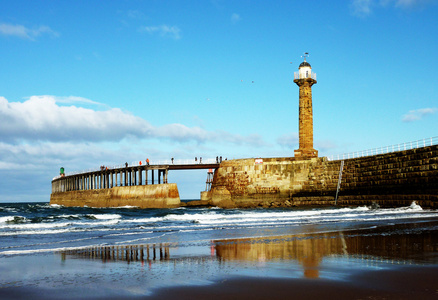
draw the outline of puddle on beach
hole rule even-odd
[[[49,291],[58,290],[81,297],[117,296],[148,295],[154,289],[173,286],[196,285],[210,284],[221,279],[242,276],[269,278],[291,278],[345,280],[358,272],[397,268],[405,266],[425,266],[438,265],[438,244],[437,227],[436,222],[429,225],[422,223],[382,227],[355,231],[299,234],[286,236],[200,241],[182,245],[177,243],[149,244],[85,248],[50,254],[15,256],[0,259],[0,269],[2,276],[0,283],[0,289],[14,287],[31,287]]]

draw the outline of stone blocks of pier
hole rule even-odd
[[[271,158],[255,159],[244,159],[224,161],[215,173],[210,194],[211,201],[214,205],[226,207],[266,207],[312,205],[333,205],[338,182],[341,161],[329,161],[325,157],[306,160],[296,160],[292,158]],[[438,207],[438,145],[360,158],[345,160],[337,204],[343,205],[369,205],[374,202],[382,206],[408,206],[414,201],[425,207]]]
[[[176,182],[167,184],[144,185],[116,187],[104,189],[84,190],[52,193],[50,203],[72,207],[82,207],[86,206],[91,207],[111,207],[134,206],[140,208],[171,208],[180,206],[180,198]]]

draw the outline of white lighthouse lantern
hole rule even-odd
[[[305,59],[304,62],[301,63],[299,67],[299,79],[307,78],[311,78],[311,66]]]
[[[299,71],[297,72],[295,72],[295,74],[294,78],[297,79],[302,79],[311,78],[316,80],[316,73],[312,73],[312,69],[310,64],[306,61],[306,58],[308,55],[307,51],[303,56],[304,60],[299,66]]]

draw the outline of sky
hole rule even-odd
[[[225,158],[230,159],[260,157],[291,157],[298,146],[298,87],[292,81],[305,52],[309,53],[308,60],[317,76],[317,84],[313,85],[314,147],[323,156],[360,151],[438,136],[438,5],[437,0],[253,1],[239,0],[147,1],[127,0],[15,1],[0,1],[0,202],[50,201],[51,179],[59,174],[60,166],[69,172],[134,162],[149,158],[152,163],[164,159]],[[170,171],[169,182],[177,182],[181,199],[198,199],[200,191],[204,190],[207,171]]]

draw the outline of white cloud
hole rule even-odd
[[[180,141],[187,140],[192,140],[203,141],[207,140],[209,135],[208,132],[198,127],[190,128],[184,125],[180,124],[168,124],[154,130],[154,135],[158,137],[162,137],[176,140]]]
[[[292,148],[296,147],[299,143],[299,138],[297,133],[293,133],[289,134],[283,135],[278,138],[277,139],[277,143],[281,146],[287,148]]]
[[[0,185],[0,201],[36,201],[47,201],[50,193],[50,180],[57,175],[61,166],[66,168],[69,172],[97,168],[101,165],[113,166],[149,158],[157,160],[171,158],[184,159],[196,156],[206,158],[222,155],[231,158],[230,152],[241,157],[240,148],[246,156],[253,151],[259,153],[262,147],[269,147],[258,134],[244,136],[222,131],[209,131],[199,127],[188,127],[182,124],[169,124],[159,127],[154,126],[144,119],[116,108],[106,108],[102,111],[81,107],[80,105],[99,105],[100,110],[103,104],[85,98],[72,96],[60,97],[45,95],[43,96],[32,96],[21,102],[9,102],[5,97],[0,97],[0,176],[5,179]],[[232,145],[232,150],[224,150],[223,145]],[[23,186],[28,186],[27,190],[19,190]],[[21,175],[26,171],[26,176]]]
[[[218,132],[210,133],[211,139],[216,142],[221,143],[219,142],[224,142],[236,145],[243,145],[253,147],[259,147],[270,146],[270,145],[266,143],[260,135],[256,134],[252,134],[248,136],[243,136],[222,131]]]
[[[436,4],[438,0],[352,0],[351,5],[352,14],[362,17],[368,16],[372,13],[374,8],[381,7],[392,7],[404,9],[408,9],[421,8],[427,5],[432,4]]]
[[[13,36],[21,38],[30,40],[34,40],[38,37],[42,35],[49,35],[53,37],[58,37],[60,33],[58,33],[47,26],[40,26],[34,29],[30,29],[22,25],[15,25],[3,23],[0,26],[0,34],[7,36]]]
[[[231,22],[234,24],[240,21],[241,19],[240,15],[236,13],[233,13],[231,17]]]
[[[315,149],[316,149],[321,152],[323,152],[338,148],[338,147],[333,141],[329,140],[321,140],[316,143],[315,144]]]
[[[403,116],[402,119],[403,122],[411,122],[420,120],[425,116],[432,114],[435,114],[438,110],[438,108],[424,108],[422,109],[412,110],[408,113]]]
[[[435,0],[396,0],[392,2],[394,2],[394,6],[404,8],[411,8],[422,7],[425,5],[432,4],[438,2]]]
[[[163,37],[170,37],[174,39],[180,39],[181,37],[180,32],[182,31],[176,26],[161,25],[159,26],[144,26],[139,28],[140,33],[141,32],[146,32],[150,34],[158,34]]]
[[[100,105],[104,105],[104,104],[94,101],[91,100],[86,98],[74,96],[62,97],[56,96],[58,97],[51,96],[47,96],[49,97],[53,97],[56,102],[56,103],[71,104],[76,104],[74,103],[81,104],[85,104]]]
[[[138,10],[128,10],[126,14],[128,18],[133,19],[146,19],[146,15],[142,12]]]
[[[374,3],[373,4],[373,0],[353,0],[351,6],[352,12],[354,15],[363,16],[369,15],[371,12],[371,7]]]
[[[9,102],[5,97],[0,97],[0,140],[16,143],[23,141],[46,141],[57,142],[76,141],[101,142],[105,141],[118,142],[126,138],[134,137],[141,139],[164,139],[179,142],[194,142],[201,143],[210,141],[240,145],[262,146],[266,145],[259,135],[242,136],[225,132],[214,131],[210,132],[199,127],[188,127],[182,124],[168,124],[161,127],[155,127],[145,120],[132,114],[116,108],[111,108],[100,111],[73,105],[65,106],[58,105],[58,103],[67,104],[101,104],[85,98],[72,96],[68,97],[45,96],[32,96],[24,102]]]
[[[115,140],[120,140],[128,135],[141,136],[146,136],[152,127],[149,123],[142,119],[121,111],[120,109],[111,109],[104,111],[96,111],[80,107],[72,106],[61,106],[57,105],[57,98],[53,96],[33,96],[24,102],[8,102],[4,97],[0,97],[0,138],[8,140],[48,140],[52,141],[71,140],[87,140],[92,141]],[[70,97],[70,101],[78,101],[74,97]],[[60,102],[65,102],[65,98],[60,98]]]

